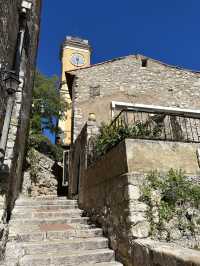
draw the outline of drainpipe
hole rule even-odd
[[[15,63],[15,68],[14,66],[15,71],[19,74],[20,69],[21,59],[23,47],[25,35],[26,27],[29,13],[32,7],[32,3],[28,1],[22,1],[19,20],[20,27],[18,35],[18,42],[16,54]]]

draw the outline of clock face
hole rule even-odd
[[[85,61],[83,56],[81,54],[75,53],[74,53],[71,58],[71,63],[76,66],[80,66],[84,65]]]

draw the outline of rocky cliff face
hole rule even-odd
[[[33,197],[49,195],[57,195],[57,188],[58,182],[53,170],[55,163],[55,162],[48,157],[32,148],[28,153],[27,160],[27,168],[24,174],[23,191],[24,195]]]

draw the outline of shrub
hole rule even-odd
[[[99,155],[100,156],[104,154],[119,143],[126,138],[144,138],[158,133],[154,132],[153,132],[149,130],[146,124],[140,121],[138,121],[133,125],[124,125],[122,122],[121,125],[117,127],[114,126],[116,125],[110,125],[102,124],[101,128],[100,129],[100,133],[97,138],[95,148],[98,156]]]
[[[166,176],[162,176],[156,171],[150,173],[147,177],[147,182],[141,188],[142,193],[141,200],[145,202],[148,206],[148,210],[146,214],[152,228],[156,231],[160,231],[164,229],[164,225],[168,222],[175,217],[179,217],[178,220],[179,221],[178,228],[183,231],[187,228],[192,234],[194,230],[194,225],[191,217],[188,217],[187,209],[194,209],[199,210],[200,204],[200,184],[195,184],[187,178],[181,170],[179,171],[171,169]],[[152,212],[155,207],[158,212],[158,222],[155,222]],[[155,192],[161,196],[159,202],[154,203],[154,198]],[[183,217],[187,223],[185,224],[181,223]],[[152,236],[154,233],[152,229]]]
[[[48,138],[40,134],[29,135],[28,149],[33,148],[40,152],[44,154],[53,160],[57,162],[61,162],[63,159],[63,150],[61,146],[56,145],[52,144]]]

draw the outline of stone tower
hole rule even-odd
[[[62,130],[62,136],[61,134],[62,144],[65,146],[70,146],[71,142],[71,125],[72,111],[70,105],[71,107],[71,98],[67,83],[66,77],[65,73],[69,71],[90,66],[91,50],[88,40],[84,40],[76,37],[73,37],[67,36],[61,48],[60,55],[62,70],[61,86],[60,90],[61,96],[65,101],[66,102],[66,106],[68,106],[68,111],[67,109],[65,115],[65,119],[59,122],[59,126]]]

